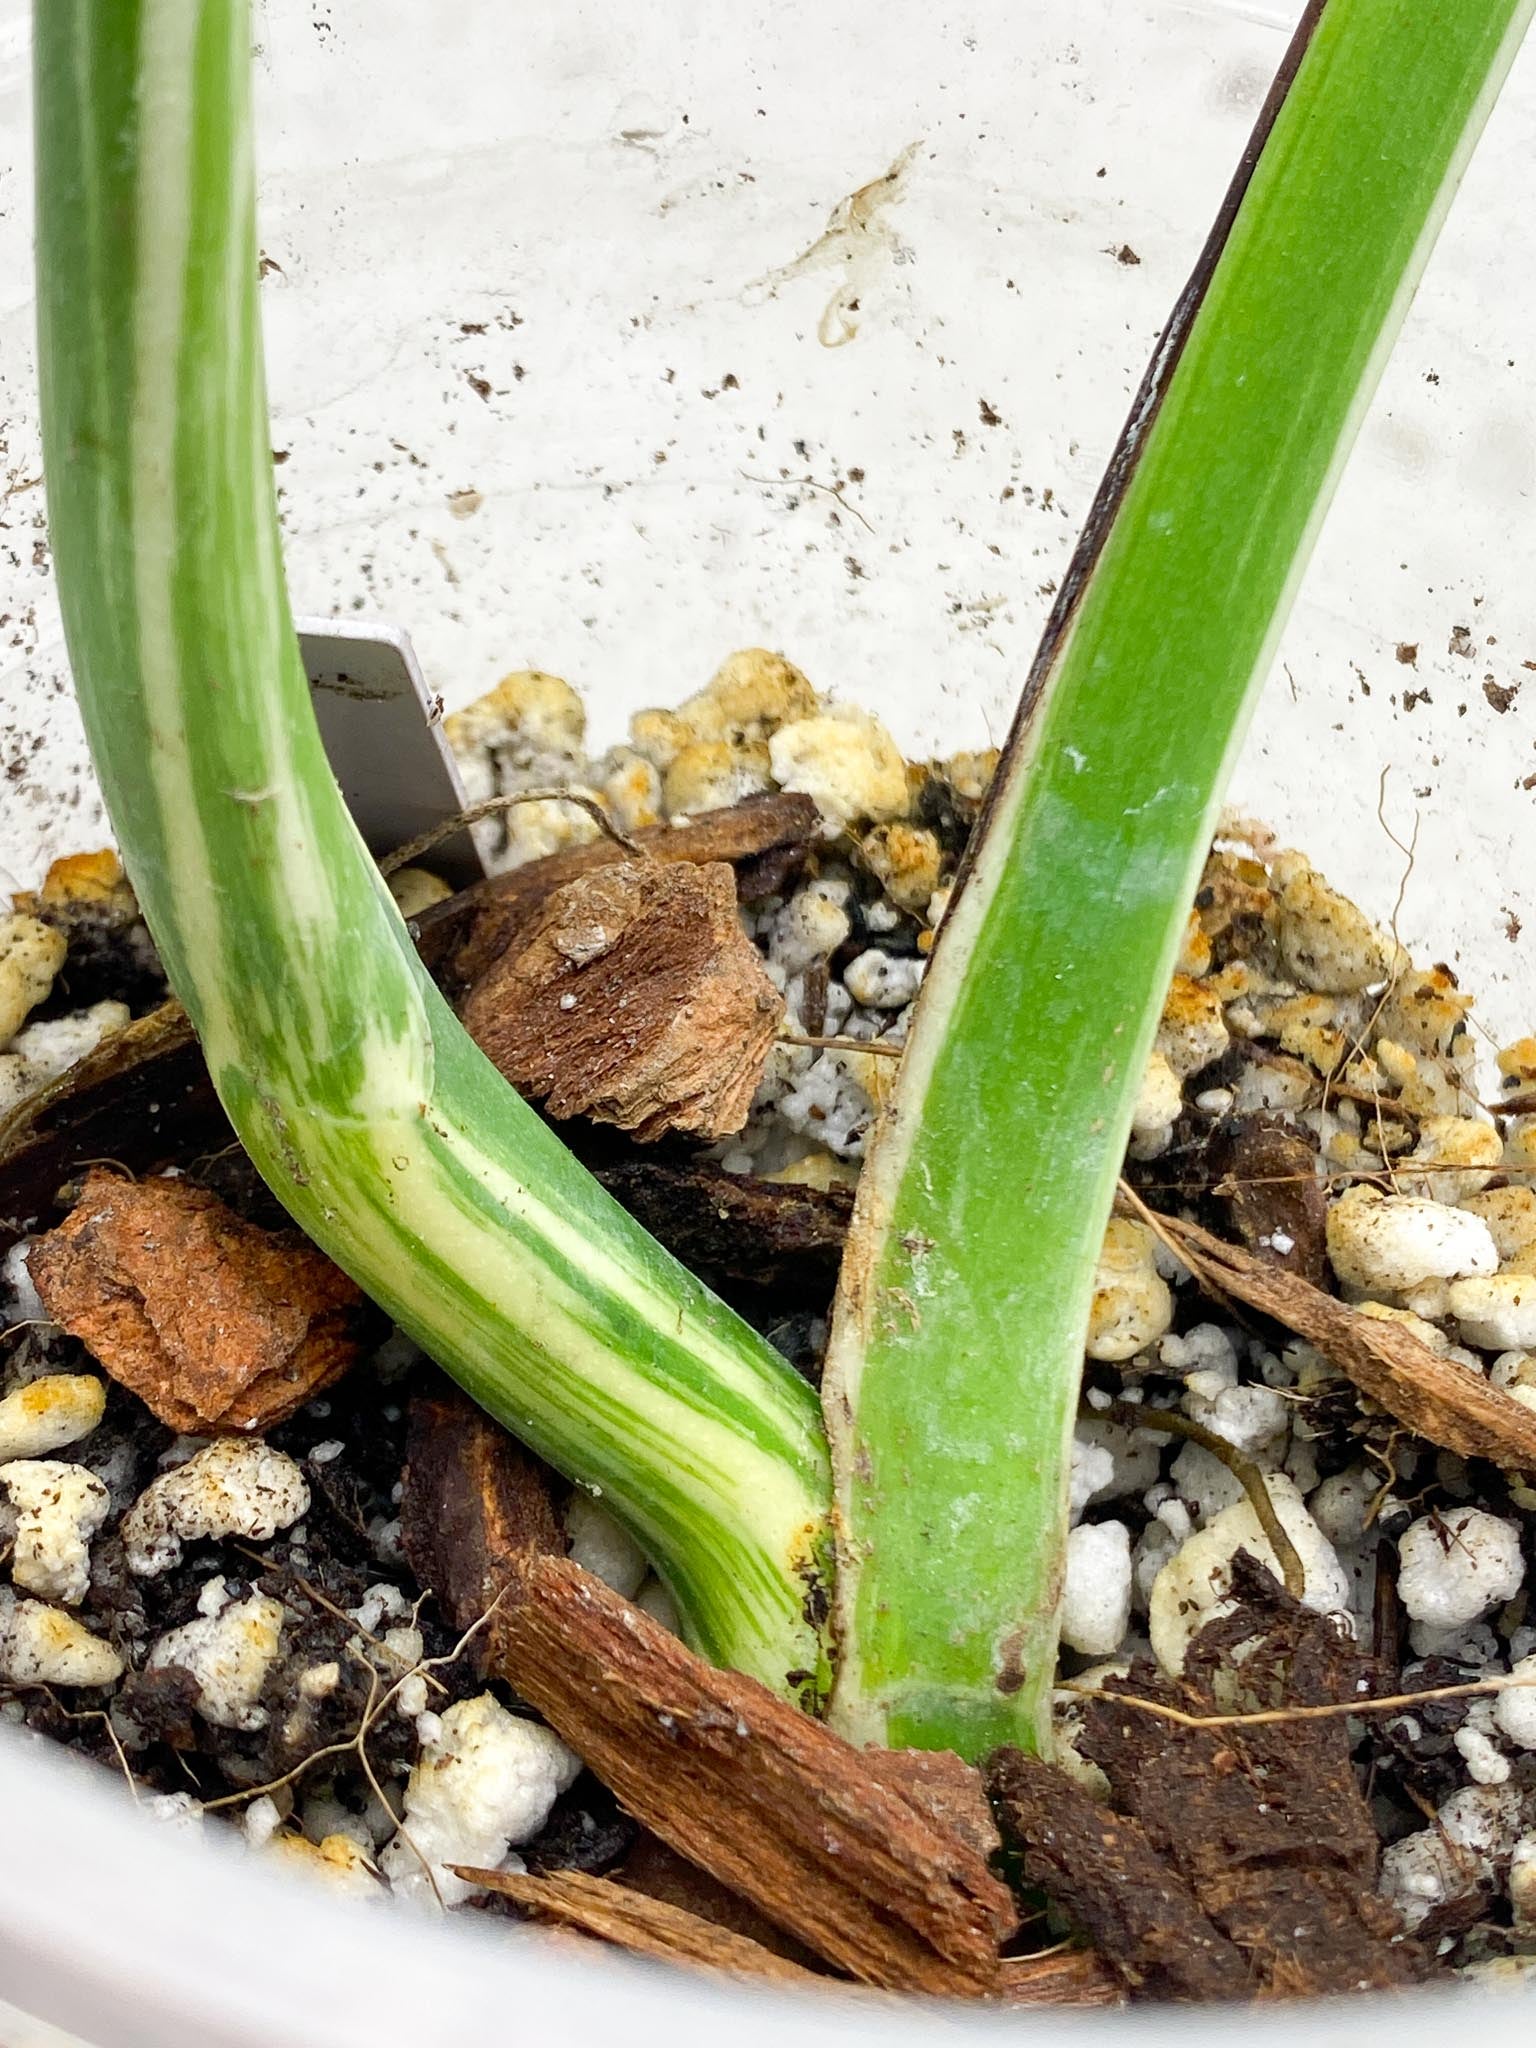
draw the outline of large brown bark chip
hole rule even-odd
[[[1245,1958],[1200,1909],[1186,1883],[1153,1848],[1138,1824],[1103,1807],[1064,1772],[1014,1749],[1002,1749],[994,1758],[988,1775],[1007,1835],[1022,1848],[1026,1877],[1072,1915],[1133,1998],[1196,2002],[1240,2000],[1251,1995],[1252,1986]]]
[[[868,1984],[956,1997],[994,1994],[1000,1985],[999,1944],[1015,1922],[1012,1901],[980,1855],[871,1770],[869,1757],[752,1679],[711,1668],[647,1616],[568,1560],[524,1554],[493,1627],[499,1669],[644,1824],[831,1962]]]
[[[672,1131],[708,1140],[731,1135],[744,1123],[783,1013],[783,1002],[738,921],[734,878],[729,866],[624,862],[582,876],[555,891],[507,952],[493,961],[465,998],[461,1014],[470,1033],[514,1087],[544,1101],[552,1117],[589,1116],[650,1140]]]
[[[1170,1680],[1143,1660],[1084,1707],[1080,1748],[1106,1774],[1116,1803],[1187,1886],[1197,1906],[1244,1955],[1257,1991],[1271,1997],[1393,1988],[1421,1975],[1423,1959],[1375,1888],[1380,1841],[1355,1776],[1345,1716],[1195,1727],[1122,1702],[1122,1694],[1199,1719],[1219,1715],[1223,1702],[1240,1713],[1349,1702],[1365,1688],[1363,1659],[1331,1617],[1313,1614],[1291,1598],[1245,1553],[1237,1559],[1232,1586],[1239,1605],[1196,1637],[1182,1679]]]
[[[811,1950],[868,1984],[954,1996],[995,1995],[999,1989],[999,1944],[1016,1920],[1011,1896],[987,1868],[994,1838],[976,1773],[956,1759],[856,1749],[754,1680],[711,1667],[641,1611],[556,1551],[561,1545],[544,1470],[491,1424],[445,1394],[413,1403],[401,1532],[414,1570],[458,1627],[496,1605],[482,1635],[488,1667],[535,1707],[645,1828]]]
[[[35,1241],[28,1258],[29,1272],[51,1317],[84,1343],[110,1376],[138,1396],[160,1420],[178,1431],[200,1433],[263,1431],[287,1418],[352,1364],[359,1352],[365,1298],[354,1284],[297,1231],[271,1232],[246,1223],[214,1195],[180,1180],[131,1181],[97,1168],[87,1174],[78,1201],[63,1225]]]
[[[625,859],[624,851],[611,839],[598,839],[481,880],[415,920],[424,957],[435,973],[441,963],[460,984],[473,983],[519,936],[549,894],[574,878]],[[731,863],[737,872],[737,894],[746,902],[778,891],[799,864],[808,846],[819,837],[821,821],[815,802],[800,793],[758,794],[732,806],[701,815],[687,823],[642,828],[634,837],[649,858],[662,863]]]
[[[411,1398],[400,1509],[402,1546],[418,1582],[433,1593],[446,1621],[461,1635],[488,1611],[509,1579],[509,1559],[527,1549],[562,1553],[565,1539],[549,1492],[545,1470],[536,1459],[463,1393],[443,1378]],[[482,1634],[471,1647],[482,1663],[486,1645]]]

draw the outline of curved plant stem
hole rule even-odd
[[[283,587],[261,359],[246,0],[41,0],[35,14],[40,350],[51,537],[72,665],[90,743],[131,879],[234,1126],[274,1191],[304,1228],[491,1412],[563,1471],[605,1497],[664,1571],[697,1648],[783,1688],[806,1690],[823,1661],[806,1589],[817,1569],[830,1480],[815,1398],[779,1356],[687,1274],[611,1201],[472,1045],[425,975],[337,790],[320,744]]]
[[[968,878],[951,908],[915,1018],[893,1105],[865,1167],[837,1306],[826,1388],[841,1523],[835,1721],[856,1736],[980,1753],[995,1742],[1046,1743],[1064,1557],[1070,1444],[1095,1267],[1136,1096],[1225,778],[1332,488],[1461,170],[1531,13],[1531,0],[1313,0],[1199,266],[1155,354],[1036,660]]]

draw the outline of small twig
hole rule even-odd
[[[406,866],[456,831],[527,802],[565,802],[586,813],[605,835],[633,857],[646,861],[654,856],[618,827],[607,810],[595,797],[567,788],[551,788],[500,794],[478,802],[440,822],[378,860],[379,872],[387,877]]]
[[[1084,1414],[1105,1416],[1127,1428],[1143,1428],[1188,1439],[1218,1459],[1240,1484],[1281,1568],[1286,1592],[1296,1601],[1304,1600],[1306,1589],[1305,1571],[1301,1560],[1276,1511],[1261,1470],[1225,1440],[1192,1419],[1175,1411],[1144,1407],[1117,1399],[1106,1409],[1085,1408]]]
[[[1194,1730],[1281,1724],[1410,1710],[1427,1702],[1455,1700],[1536,1687],[1536,1678],[1505,1676],[1403,1693],[1363,1698],[1358,1700],[1207,1715],[1195,1714],[1133,1694],[1063,1682],[1057,1689],[1085,1699],[1102,1699]]]
[[[823,1036],[780,1031],[776,1042],[812,1049],[872,1053],[887,1057],[900,1058],[906,1048],[879,1040],[867,1041],[845,1036]]]
[[[376,1773],[361,1732],[357,1746],[358,1764],[381,1807],[395,1820],[397,1832],[417,1861],[430,1887],[439,1911],[446,1913],[446,1906],[432,1865],[408,1830],[402,1813],[395,1812]],[[370,1661],[349,1644],[349,1654],[370,1671],[372,1681],[375,1676]],[[390,1698],[398,1690],[397,1686],[391,1690]]]
[[[0,1343],[19,1333],[30,1328],[56,1328],[49,1317],[20,1320],[0,1331]]]
[[[86,1168],[93,1167],[114,1168],[130,1183],[137,1184],[139,1177],[129,1166],[114,1158],[106,1157],[81,1159],[76,1162],[71,1178],[75,1177]]]

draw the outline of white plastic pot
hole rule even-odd
[[[641,704],[676,701],[736,645],[782,646],[820,686],[879,710],[911,749],[997,738],[1144,357],[1200,242],[1297,10],[1296,0],[785,1],[743,16],[689,0],[578,0],[509,10],[502,0],[259,0],[265,304],[295,606],[404,624],[450,706],[528,663],[582,684],[603,741]],[[1536,480],[1535,52],[1523,58],[1466,183],[1320,545],[1233,793],[1379,914],[1404,883],[1398,840],[1421,828],[1398,923],[1407,944],[1460,968],[1498,1038],[1536,1025],[1536,685],[1531,491]],[[0,1744],[0,1997],[103,2048],[566,2040],[939,2041],[959,2025],[1144,2038],[1225,2034],[1222,2015],[952,2016],[720,1989],[530,1935],[343,1906],[138,1820],[121,1786],[9,1734]],[[32,359],[24,0],[0,0],[0,753],[0,881],[29,884],[49,856],[98,842],[102,828],[68,694],[44,538]],[[1450,2020],[1440,1997],[1242,2016],[1242,2027],[1291,2039],[1430,2041]],[[1513,2042],[1521,2008],[1459,2005],[1453,2022]],[[839,217],[839,204],[901,162],[895,186]],[[7,2048],[41,2038],[0,2013]]]

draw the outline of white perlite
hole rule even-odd
[[[570,1558],[626,1598],[633,1598],[646,1578],[649,1567],[645,1555],[624,1528],[597,1500],[579,1489],[574,1492],[566,1508],[565,1519]]]
[[[1167,1333],[1172,1320],[1172,1294],[1156,1267],[1154,1240],[1150,1231],[1137,1221],[1115,1218],[1108,1223],[1097,1267],[1086,1349],[1091,1360],[1122,1363]]]
[[[1400,1540],[1398,1593],[1409,1619],[1441,1629],[1460,1627],[1479,1619],[1518,1593],[1525,1574],[1518,1525],[1475,1508],[1458,1508],[1412,1522]]]
[[[66,940],[60,932],[27,913],[15,913],[0,919],[0,1046],[8,1045],[18,1032],[31,1009],[48,995],[67,952]]]
[[[256,1731],[265,1725],[268,1713],[257,1704],[266,1676],[279,1655],[284,1616],[283,1604],[272,1597],[254,1593],[239,1601],[228,1601],[222,1576],[209,1581],[200,1597],[198,1618],[166,1633],[152,1646],[146,1661],[148,1669],[179,1667],[191,1673],[198,1687],[198,1710],[212,1725],[245,1731]]]
[[[8,1587],[0,1587],[0,1677],[17,1684],[33,1683],[93,1687],[114,1684],[124,1670],[123,1659],[110,1643],[88,1630],[75,1616],[39,1600],[18,1598]]]
[[[1410,1934],[1439,1906],[1468,1896],[1493,1879],[1499,1866],[1508,1864],[1527,1824],[1527,1795],[1507,1783],[1466,1786],[1451,1796],[1439,1810],[1435,1825],[1390,1845],[1383,1855],[1379,1889],[1382,1896],[1397,1908]]]
[[[12,1536],[11,1577],[25,1591],[75,1606],[87,1595],[90,1579],[89,1544],[110,1511],[110,1494],[103,1482],[81,1465],[46,1459],[24,1459],[0,1465],[0,1483],[9,1502]]]
[[[46,1374],[0,1399],[0,1460],[8,1461],[38,1458],[70,1445],[89,1434],[99,1423],[105,1407],[106,1390],[103,1381],[89,1374]]]
[[[1509,1676],[1518,1683],[1496,1694],[1493,1705],[1493,1719],[1499,1731],[1507,1740],[1524,1749],[1536,1749],[1536,1653],[1519,1659],[1511,1668]]]
[[[1104,1657],[1120,1647],[1129,1623],[1132,1595],[1131,1545],[1128,1528],[1118,1520],[1077,1526],[1069,1536],[1061,1628],[1062,1640],[1071,1650]]]
[[[1430,1280],[1494,1274],[1499,1264],[1497,1248],[1487,1224],[1475,1214],[1416,1197],[1387,1195],[1363,1183],[1349,1188],[1330,1208],[1327,1219],[1327,1247],[1331,1263],[1346,1291],[1357,1298],[1401,1295]]]
[[[397,1894],[419,1905],[433,1904],[433,1881],[444,1905],[457,1905],[476,1889],[445,1867],[453,1862],[487,1869],[501,1866],[511,1846],[527,1841],[541,1829],[557,1796],[575,1781],[581,1762],[549,1729],[515,1717],[487,1693],[450,1706],[427,1732],[420,1759],[407,1780],[402,1828],[384,1851],[380,1864]]]
[[[310,1491],[296,1462],[257,1439],[219,1439],[151,1483],[124,1517],[121,1528],[130,1570],[141,1576],[155,1576],[178,1563],[184,1541],[232,1535],[263,1542],[301,1518],[309,1507]]]

